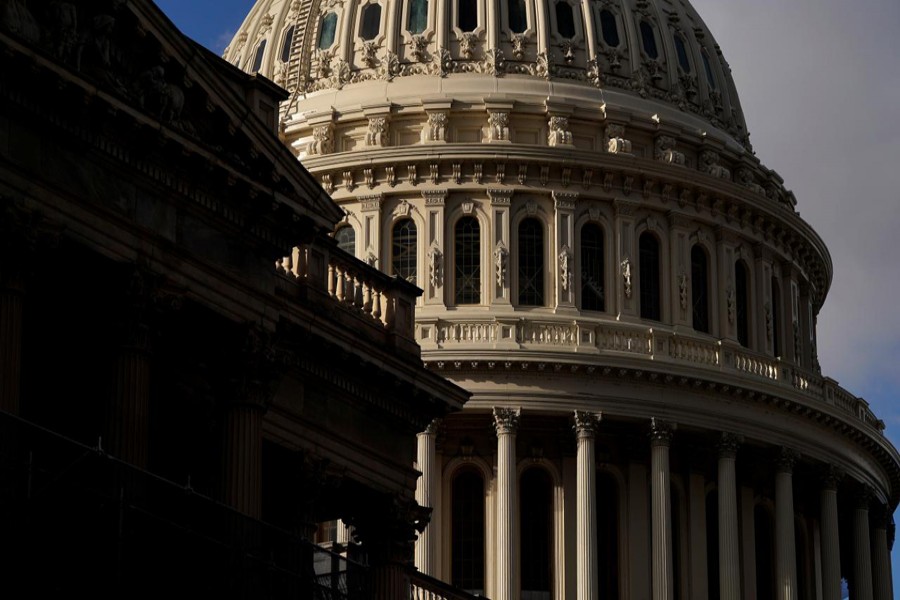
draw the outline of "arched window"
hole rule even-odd
[[[581,232],[581,309],[586,310],[605,311],[604,279],[604,242],[603,231],[599,225],[592,223],[583,225]]]
[[[748,271],[743,261],[739,260],[735,264],[735,303],[737,334],[739,343],[745,347],[749,347],[750,336],[749,321],[749,288]]]
[[[420,34],[426,29],[428,12],[428,0],[408,0],[407,31],[412,34]]]
[[[576,33],[574,15],[572,6],[564,0],[558,0],[555,9],[557,32],[561,37],[568,39],[574,38]]]
[[[478,220],[474,217],[463,217],[457,221],[454,231],[455,300],[456,304],[479,304],[481,300],[480,290],[481,283],[480,260],[480,226]]]
[[[452,480],[451,504],[451,584],[472,594],[484,595],[485,548],[484,495],[484,483],[480,473],[467,468],[457,473]]]
[[[772,330],[773,352],[775,357],[781,356],[781,308],[780,304],[781,300],[781,291],[780,286],[776,277],[772,277],[771,282],[771,324]]]
[[[709,269],[707,252],[699,245],[693,245],[691,252],[691,282],[692,304],[692,318],[693,328],[697,331],[709,333]]]
[[[525,0],[507,0],[507,12],[509,29],[514,33],[524,33],[528,26]]]
[[[377,3],[373,2],[363,7],[360,35],[362,39],[367,41],[372,40],[377,37],[380,31],[381,17],[381,6]]]
[[[317,45],[318,49],[323,50],[330,48],[334,43],[336,32],[337,18],[337,14],[333,12],[330,12],[322,17],[320,28],[319,37]]]
[[[682,70],[686,73],[691,73],[691,66],[684,40],[679,34],[674,34],[674,43],[679,64]]]
[[[280,58],[282,63],[286,63],[289,61],[290,57],[294,34],[295,26],[292,25],[285,31],[282,45]]]
[[[417,255],[417,232],[416,227],[412,219],[403,219],[394,224],[392,234],[392,262],[393,274],[413,283],[416,283]]]
[[[701,50],[701,55],[708,84],[709,84],[710,89],[715,90],[717,86],[716,87],[716,82],[706,49]]]
[[[460,30],[464,32],[472,32],[477,28],[478,23],[477,0],[457,0],[457,25]]]
[[[718,513],[718,490],[711,490],[706,495],[706,534],[707,556],[707,572],[708,600],[720,600],[720,567],[718,547],[719,530]],[[763,599],[767,596],[758,596]]]
[[[618,483],[613,475],[599,470],[596,475],[597,521],[598,563],[598,579],[599,589],[598,598],[619,598],[619,495]]]
[[[600,13],[600,20],[602,39],[609,46],[614,47],[618,47],[620,43],[616,18],[614,14],[608,10],[603,9]]]
[[[544,248],[543,225],[539,220],[532,218],[527,218],[520,223],[518,231],[518,301],[521,306],[540,306],[544,304]]]
[[[251,72],[256,73],[261,69],[267,42],[267,40],[263,39],[258,46],[256,51],[252,65]]]
[[[520,521],[521,543],[521,583],[522,597],[531,600],[550,600],[552,575],[550,567],[552,560],[553,505],[552,480],[543,468],[533,467],[524,472],[520,481]]]
[[[639,26],[641,35],[643,48],[648,57],[655,60],[659,55],[653,27],[646,21],[641,21]]]
[[[646,232],[639,237],[639,263],[640,301],[640,316],[644,319],[659,321],[661,317],[660,263],[660,249],[658,240],[652,233]]]
[[[754,510],[754,527],[756,570],[756,589],[758,598],[776,598],[775,559],[774,521],[769,511],[763,506],[757,505]]]
[[[341,227],[335,232],[334,237],[339,248],[351,254],[355,254],[355,231],[351,226],[347,225]]]

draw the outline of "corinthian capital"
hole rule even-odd
[[[598,412],[579,411],[574,411],[575,430],[578,438],[585,437],[593,437],[602,419],[602,413]]]
[[[787,447],[781,447],[776,455],[775,462],[778,472],[791,474],[793,472],[793,468],[800,456],[797,451]]]
[[[723,432],[716,446],[719,458],[735,458],[738,450],[743,441],[743,436],[731,433]]]
[[[655,418],[651,418],[649,434],[652,446],[670,446],[676,427],[675,423]]]
[[[495,428],[498,435],[503,434],[515,434],[518,428],[521,414],[521,408],[502,408],[494,407],[493,413]]]

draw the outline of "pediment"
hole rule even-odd
[[[159,129],[159,133],[184,145],[186,154],[202,155],[228,172],[228,176],[246,180],[250,189],[268,186],[272,190],[255,190],[282,200],[326,229],[341,219],[343,214],[277,137],[279,103],[287,97],[287,92],[262,77],[249,76],[182,35],[169,20],[150,0],[77,0],[27,3],[22,0],[7,0],[0,9],[0,34],[11,48],[34,53],[34,60],[68,79],[84,81],[86,93],[94,93],[113,105],[112,110],[133,113],[140,126]]]

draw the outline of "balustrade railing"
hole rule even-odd
[[[483,596],[475,596],[441,581],[417,571],[409,571],[410,600],[475,600],[476,598],[480,600],[486,600]]]
[[[438,335],[421,339],[425,350],[449,348],[456,344],[493,346],[499,339],[500,328],[515,324],[515,341],[524,351],[538,346],[551,346],[555,352],[583,352],[586,347],[593,347],[602,354],[621,357],[632,356],[642,360],[651,359],[655,362],[674,364],[689,364],[692,368],[729,372],[735,376],[785,386],[817,401],[823,401],[878,432],[883,432],[885,424],[873,414],[865,400],[855,397],[831,380],[792,364],[783,363],[778,359],[705,336],[696,336],[659,327],[649,328],[633,323],[592,322],[581,319],[576,323],[565,320],[554,321],[544,316],[539,319],[520,318],[516,320],[468,319],[440,319],[430,321]]]
[[[394,333],[410,341],[414,341],[415,299],[423,292],[414,285],[397,277],[389,276],[338,248],[331,239],[318,239],[312,243],[294,247],[289,255],[276,262],[277,271],[327,296],[330,300],[343,306],[350,312],[388,332]]]

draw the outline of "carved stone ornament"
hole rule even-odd
[[[307,154],[311,156],[329,154],[333,151],[333,134],[334,126],[332,122],[314,127],[313,132],[313,140],[307,146]]]
[[[655,155],[656,160],[669,164],[677,165],[681,166],[685,164],[685,154],[675,151],[676,143],[675,137],[667,136],[660,136],[656,138]]]
[[[726,291],[726,297],[728,320],[729,324],[734,324],[736,316],[736,293],[733,284],[729,281]]]
[[[767,341],[771,341],[773,337],[773,314],[772,305],[770,301],[766,301],[764,305],[765,319],[766,333]]]
[[[402,217],[407,217],[410,215],[412,208],[411,204],[404,198],[394,209],[393,214],[395,218]]]
[[[448,121],[448,114],[445,112],[432,112],[427,114],[427,123],[423,129],[422,138],[422,142],[442,142],[446,141],[446,128]]]
[[[775,464],[779,473],[792,473],[795,464],[799,458],[799,453],[795,450],[785,447],[781,447],[778,452],[775,458]]]
[[[569,128],[569,121],[568,117],[560,116],[551,116],[549,120],[548,146],[568,145],[572,145],[573,136]]]
[[[819,473],[819,477],[823,489],[836,491],[841,482],[845,476],[845,473],[841,470],[833,465],[830,464],[823,467]]]
[[[497,285],[501,288],[505,286],[507,269],[508,255],[508,250],[501,240],[497,244],[494,251],[494,258],[495,274]]]
[[[493,76],[498,77],[504,74],[506,69],[506,64],[504,55],[501,49],[494,48],[487,51],[486,55],[487,71]]]
[[[673,438],[676,424],[671,422],[655,418],[651,418],[649,433],[652,446],[669,446]]]
[[[428,39],[421,35],[413,35],[408,43],[410,48],[410,53],[417,62],[426,62],[427,58],[427,53]]]
[[[443,255],[440,249],[434,244],[428,252],[429,276],[429,281],[432,287],[436,289],[442,286],[443,274]]]
[[[597,430],[602,419],[602,412],[596,412],[580,411],[576,410],[574,413],[574,419],[575,423],[574,427],[577,437],[593,437]]]
[[[461,208],[463,213],[467,215],[473,214],[475,205],[474,201],[470,200],[466,200],[461,203]]]
[[[572,268],[573,256],[571,249],[567,246],[563,246],[558,256],[560,285],[562,289],[567,292],[571,290],[574,277]]]
[[[509,111],[490,111],[488,115],[489,133],[489,142],[509,141]]]
[[[725,179],[730,179],[731,175],[730,170],[720,165],[719,162],[720,158],[717,152],[710,150],[704,150],[700,156],[700,171],[715,177]]]
[[[473,57],[474,51],[478,43],[478,36],[472,32],[464,32],[459,39],[460,54],[467,59],[471,59]]]
[[[384,146],[386,142],[387,126],[387,119],[384,117],[370,117],[368,120],[368,128],[366,136],[366,146],[380,147]]]
[[[519,425],[521,414],[521,408],[514,408],[516,409],[494,407],[493,411],[494,423],[496,431],[498,435],[511,434],[515,434]]]
[[[378,46],[374,41],[365,41],[362,46],[362,62],[369,68],[374,68],[378,62],[377,56]]]
[[[430,435],[438,435],[442,432],[443,428],[443,419],[435,418],[425,429],[423,433]]]
[[[737,179],[739,184],[759,194],[765,195],[765,190],[756,182],[752,170],[746,167],[743,167],[737,170]]]
[[[624,287],[625,297],[629,299],[632,297],[632,275],[630,259],[627,257],[621,262],[621,272],[624,282]]]
[[[576,57],[576,53],[577,47],[575,43],[571,40],[564,40],[558,45],[563,55],[563,60],[567,65],[571,65],[574,61]]]
[[[616,124],[611,124],[606,126],[605,135],[607,142],[607,152],[612,154],[627,153],[631,153],[632,149],[631,141],[624,138],[625,133],[625,129],[624,125]]]
[[[743,436],[726,432],[723,432],[716,446],[719,458],[735,458],[740,445],[744,442]]]
[[[526,37],[522,34],[517,34],[512,36],[511,43],[513,51],[513,55],[517,60],[521,60],[524,56],[527,43]]]
[[[683,311],[687,309],[687,275],[683,272],[681,272],[678,277],[679,295],[680,305]]]

